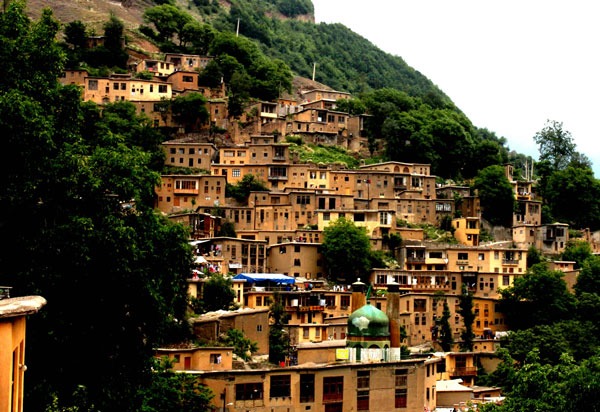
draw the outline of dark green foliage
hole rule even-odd
[[[270,307],[270,312],[269,314],[271,321],[269,329],[269,363],[278,364],[285,360],[290,350],[290,342],[289,335],[285,329],[285,326],[288,320],[288,316],[283,305],[281,295],[276,292],[273,296],[273,301]]]
[[[528,268],[534,265],[542,262],[542,260],[543,256],[542,256],[541,252],[532,245],[533,246],[530,246],[527,252],[527,266]]]
[[[232,352],[242,359],[247,361],[251,359],[252,354],[258,350],[257,343],[252,341],[245,336],[243,332],[237,329],[229,329],[223,339],[223,343],[234,348]]]
[[[459,295],[459,315],[461,315],[464,324],[464,328],[461,332],[461,340],[459,344],[462,351],[473,351],[473,341],[475,337],[473,333],[473,324],[475,319],[475,315],[473,309],[473,295],[471,294],[463,283],[463,289],[461,295]]]
[[[482,209],[482,216],[494,225],[501,225],[507,227],[512,226],[512,214],[514,209],[515,201],[512,187],[505,174],[504,169],[500,166],[489,166],[479,172],[474,181],[474,187],[477,191]]]
[[[198,130],[206,123],[209,118],[209,113],[206,104],[207,100],[201,93],[192,92],[174,98],[171,102],[171,108],[173,116],[180,124],[184,125],[186,131],[189,132]]]
[[[534,350],[528,354],[527,360],[519,367],[513,368],[506,366],[502,369],[510,369],[506,375],[509,389],[508,396],[501,406],[490,404],[480,406],[478,410],[485,412],[509,412],[557,410],[569,412],[575,412],[585,410],[596,411],[600,410],[600,398],[597,393],[600,388],[600,358],[597,354],[579,364],[568,356],[563,356],[558,364],[553,365],[545,364],[540,361],[538,353]],[[507,357],[505,363],[506,365],[511,359]]]
[[[210,409],[210,402],[214,395],[208,388],[199,384],[196,376],[184,373],[178,373],[173,370],[171,364],[167,358],[154,360],[153,371],[150,384],[140,392],[139,396],[143,399],[140,412],[179,412],[183,410],[193,412],[204,412]]]
[[[0,122],[5,150],[13,154],[2,166],[4,189],[0,195],[0,237],[5,248],[0,260],[0,283],[13,285],[15,295],[40,294],[48,300],[48,306],[29,320],[28,347],[27,408],[42,411],[57,398],[62,406],[91,404],[99,410],[138,411],[141,403],[135,393],[148,382],[153,348],[171,339],[178,340],[186,336],[187,278],[192,255],[187,243],[188,233],[183,227],[173,225],[153,212],[152,201],[158,176],[151,168],[151,142],[154,136],[147,133],[144,120],[130,115],[126,106],[107,107],[102,117],[91,105],[81,103],[79,90],[74,87],[61,88],[57,81],[63,67],[64,55],[55,40],[59,25],[47,10],[35,24],[28,21],[21,2],[13,2],[0,17],[0,55],[5,57],[0,80]]]
[[[567,290],[562,271],[550,271],[544,262],[531,267],[525,275],[515,278],[513,286],[501,290],[502,298],[500,302],[501,311],[505,313],[509,325],[512,330],[518,330],[525,329],[540,325],[550,325],[557,321],[569,319],[574,312],[575,306],[574,298]]]
[[[332,222],[323,230],[324,238],[321,251],[324,256],[330,280],[338,280],[347,283],[352,283],[356,281],[359,276],[365,279],[371,268],[371,247],[369,239],[364,228],[357,227],[353,222],[344,218],[340,218]]]
[[[235,225],[233,222],[229,221],[225,221],[221,224],[218,234],[217,232],[217,236],[224,237],[229,237],[236,238],[237,236],[235,230]]]
[[[107,53],[107,61],[105,61],[105,65],[112,67],[126,68],[127,66],[128,55],[124,48],[125,39],[124,38],[124,23],[116,17],[113,13],[111,13],[108,21],[103,25],[104,33],[104,46],[103,46]]]
[[[595,255],[586,257],[581,266],[581,270],[577,278],[577,282],[574,288],[577,294],[588,293],[600,295],[600,256]]]
[[[226,197],[231,197],[241,203],[247,204],[249,200],[250,193],[254,191],[267,191],[269,190],[264,183],[255,176],[251,174],[248,174],[243,177],[241,181],[236,184],[227,184],[226,189]]]
[[[203,294],[203,309],[205,312],[209,312],[221,310],[228,310],[232,309],[234,305],[235,293],[233,290],[231,278],[216,273],[211,275],[204,285]]]
[[[279,12],[288,17],[294,17],[311,13],[311,15],[314,11],[313,3],[309,0],[276,0],[277,8]]]
[[[164,4],[149,8],[144,11],[144,20],[153,25],[157,32],[149,34],[162,44],[171,43],[176,35],[180,46],[184,43],[185,39],[184,30],[187,24],[192,22],[193,18],[186,12],[171,4]]]
[[[577,270],[583,267],[585,261],[592,256],[592,252],[590,244],[586,241],[575,239],[573,239],[568,241],[566,246],[560,258],[565,261],[572,261],[576,262],[575,267]]]
[[[539,161],[548,161],[552,170],[563,170],[568,166],[575,152],[576,146],[570,132],[563,130],[563,126],[561,122],[547,120],[544,128],[535,135],[534,139],[539,148]]]
[[[594,230],[600,228],[600,182],[595,178],[592,170],[588,167],[582,168],[569,165],[564,169],[554,171],[544,179],[544,202],[550,209],[554,220],[569,224],[576,228],[590,228]],[[577,199],[577,207],[573,207],[572,199]]]
[[[439,342],[441,346],[443,351],[451,351],[454,342],[452,329],[450,323],[450,318],[451,314],[446,300],[444,300],[442,317],[439,322]]]

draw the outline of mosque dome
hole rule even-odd
[[[386,337],[390,336],[389,327],[389,318],[384,312],[368,303],[367,304],[358,309],[348,317],[348,336],[365,337]]]

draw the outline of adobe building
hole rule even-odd
[[[171,175],[162,175],[161,180],[155,191],[156,197],[155,204],[155,208],[166,214],[175,213],[180,213],[186,211],[195,211],[199,209],[211,209],[216,207],[225,201],[225,192],[226,182],[225,178],[221,176],[203,175],[184,175],[175,174]]]
[[[22,412],[24,408],[24,388],[25,372],[27,368],[25,360],[26,340],[26,322],[29,315],[37,313],[47,302],[42,296],[28,296],[9,298],[10,287],[0,287],[0,407],[0,411],[7,411]]]
[[[162,147],[165,153],[165,165],[168,166],[192,168],[210,170],[211,165],[218,152],[214,144],[193,137],[187,138],[171,140],[163,142]]]
[[[216,394],[212,402],[216,411],[241,412],[252,410],[294,411],[307,410],[318,412],[359,411],[386,412],[398,410],[409,412],[421,412],[425,409],[434,410],[437,402],[435,364],[440,360],[421,358],[403,360],[394,362],[356,363],[341,361],[331,364],[302,364],[291,367],[271,369],[235,370],[221,372],[211,371],[189,372],[197,376],[199,383],[207,386]]]
[[[256,343],[258,348],[256,355],[267,355],[269,352],[269,308],[255,309],[244,308],[231,311],[224,311],[210,312],[190,319],[193,333],[199,341],[206,342],[215,342],[230,329],[236,329],[242,331],[245,337]]]
[[[154,355],[157,359],[166,358],[172,362],[172,369],[176,371],[205,370],[231,370],[233,366],[233,347],[215,347],[206,346],[202,347],[178,348],[157,348]]]

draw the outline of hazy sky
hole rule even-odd
[[[571,133],[578,150],[592,160],[596,178],[600,178],[600,27],[598,20],[600,5],[596,1],[516,0],[495,1],[477,0],[313,0],[317,22],[341,23],[388,53],[402,57],[408,65],[419,71],[446,93],[477,127],[486,128],[507,139],[509,148],[538,159],[538,149],[532,137],[544,127],[548,119],[563,122],[563,129]]]

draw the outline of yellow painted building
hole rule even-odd
[[[39,296],[25,296],[12,298],[8,297],[0,300],[0,411],[22,412],[24,408],[24,401],[23,397],[25,381],[25,372],[27,368],[25,360],[26,344],[26,322],[27,316],[36,313],[46,304],[46,300]],[[0,287],[0,294],[7,296],[4,292],[10,288]]]

